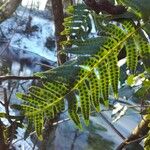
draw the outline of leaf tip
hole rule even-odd
[[[100,107],[98,106],[94,109],[96,109],[96,112],[100,112]]]
[[[38,135],[38,139],[41,141],[43,141],[43,136],[42,135]]]
[[[86,126],[90,125],[89,124],[89,119],[85,119],[84,121]]]

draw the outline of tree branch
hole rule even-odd
[[[130,136],[126,139],[118,146],[116,150],[121,150],[125,147],[131,143],[139,142],[138,143],[144,138],[142,137],[145,137],[150,129],[148,126],[148,125],[150,122],[150,120],[147,120],[146,118],[146,114],[141,121],[133,131]]]
[[[63,5],[62,0],[54,0],[50,1],[52,2],[52,8],[54,17],[55,31],[56,42],[57,48],[57,53],[58,63],[59,65],[65,63],[67,58],[65,54],[61,52],[62,48],[61,44],[60,43],[66,39],[66,37],[62,35],[61,36],[61,32],[64,30],[63,21],[64,23],[64,18]]]
[[[2,22],[11,16],[16,10],[19,5],[22,1],[23,0],[8,0],[3,2],[2,0],[0,1],[2,5],[0,9],[0,24]]]
[[[5,142],[4,133],[3,135],[4,126],[1,120],[0,121],[0,149],[3,150],[8,150],[8,146]]]
[[[27,77],[23,76],[13,76],[9,75],[11,76],[0,76],[0,81],[11,80],[37,80],[35,79],[39,80],[42,78],[35,76],[25,76]]]
[[[126,12],[126,8],[124,6],[120,5],[116,5],[116,6],[112,4],[112,3],[107,0],[103,0],[99,2],[97,2],[94,0],[84,0],[85,4],[90,8],[96,12],[98,14],[103,11],[107,12],[108,14],[115,15],[124,14],[122,13]]]

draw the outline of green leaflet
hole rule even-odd
[[[61,96],[61,93],[57,94],[59,93],[53,93],[53,91],[48,90],[34,86],[32,86],[29,90],[31,95],[32,95],[40,99],[47,101],[51,102],[50,103],[54,101],[54,99],[58,99],[61,98],[62,94]],[[54,110],[57,114],[58,113],[63,110],[64,110],[64,102],[63,100],[61,101],[56,103],[56,105],[54,106]],[[61,88],[63,86],[60,86],[60,90]],[[61,92],[64,94],[62,90]]]
[[[129,0],[117,0],[120,2],[124,5],[131,8],[128,10],[132,12],[135,14],[139,17],[141,18],[142,14],[141,13],[140,7],[139,7],[141,2],[140,2],[136,0],[131,0],[133,1]]]
[[[113,52],[115,53],[111,53],[113,54],[109,56],[108,60],[108,64],[109,72],[108,70],[109,73],[110,81],[114,94],[117,99],[118,95],[118,88],[119,74],[120,76],[119,72],[120,72],[119,68],[117,64],[118,64],[118,51],[117,50]]]
[[[122,24],[125,29],[126,32],[129,33],[137,31],[135,30],[135,26],[134,22],[130,21],[122,21]]]
[[[75,93],[69,93],[71,94],[67,95],[68,101],[68,112],[70,117],[78,128],[81,129],[82,129],[82,127],[78,113],[77,114],[78,108],[78,101],[76,100]]]
[[[134,74],[135,72],[138,61],[138,52],[137,47],[133,38],[132,36],[131,38],[130,38],[127,40],[125,48],[126,48],[127,62],[127,66],[131,72],[132,73]]]
[[[38,108],[42,107],[42,106],[47,104],[47,102],[37,98],[33,97],[33,96],[20,93],[17,93],[16,96],[21,99],[25,101],[25,104]]]
[[[99,101],[100,97],[100,87],[101,89],[99,82],[100,84],[99,80],[100,80],[96,74],[96,72],[93,72],[87,79],[87,80],[89,84],[89,91],[91,99],[91,101],[96,111],[99,112],[100,110],[100,105]]]
[[[150,45],[144,38],[137,34],[135,37],[135,41],[136,39],[137,46],[139,50],[139,54],[142,59],[147,72],[150,72]]]
[[[72,6],[72,5],[67,8],[66,11],[67,13],[72,14],[77,14],[78,15],[80,11],[87,11],[88,10],[86,5],[82,4],[80,4],[76,5]]]
[[[145,138],[144,143],[144,150],[149,150],[150,148],[150,143],[149,145],[150,141],[150,133],[147,134],[149,135]]]
[[[4,113],[0,112],[0,118],[6,118],[6,113]]]
[[[100,83],[101,91],[104,103],[106,106],[108,104],[108,100],[109,88],[109,84],[110,80],[109,76],[108,67],[107,60],[105,60],[101,63],[102,64],[98,66],[98,70],[100,74]]]
[[[102,44],[107,40],[105,39],[109,39],[109,37],[105,36],[99,36],[101,37],[96,37],[90,38],[83,40],[75,39],[71,39],[70,42],[72,45],[81,46],[98,46]]]
[[[70,44],[72,44],[77,46],[79,47],[67,48],[64,50],[68,53],[77,54],[84,55],[86,54],[87,56],[87,54],[91,55],[98,52],[101,46],[105,43],[105,45],[107,45],[106,41],[108,41],[109,44],[112,39],[112,42],[115,42],[112,38],[104,36],[105,37],[88,38],[90,39],[82,40],[70,40]]]
[[[138,18],[142,18],[144,20],[148,20],[149,16],[150,5],[150,1],[148,0],[131,0],[133,1],[127,0],[116,0],[122,3],[120,4],[122,4],[126,7],[128,7],[128,11],[129,11],[135,14]]]
[[[88,125],[89,123],[90,109],[90,97],[89,90],[87,86],[87,84],[85,81],[83,82],[79,85],[77,89],[79,93],[80,103],[81,107],[81,111],[84,119],[85,124]]]
[[[91,31],[92,27],[91,20],[89,16],[89,11],[86,6],[87,5],[81,4],[80,4],[76,6],[72,6],[68,8],[67,12],[70,12],[68,13],[72,15],[70,16],[65,18],[64,21],[63,25],[65,26],[64,32],[63,30],[61,34],[66,36],[71,40],[71,39],[75,39],[78,38],[76,39],[88,38],[88,33]],[[66,41],[62,41],[61,45],[70,45],[71,43],[71,41]]]
[[[100,48],[99,47],[101,46],[97,46],[93,45],[95,46],[84,46],[69,48],[68,48],[64,51],[67,53],[78,54],[83,55],[87,54],[85,55],[89,54],[89,55],[93,54],[93,51],[98,52]]]
[[[144,56],[150,53],[150,47],[149,43],[145,40],[138,34],[136,36],[135,34],[135,39],[137,43],[139,50],[140,56],[142,57],[146,57]]]
[[[61,96],[61,95],[65,94],[67,91],[68,90],[65,84],[63,84],[56,82],[43,82],[43,86],[47,88],[45,89],[49,89],[47,90],[51,91],[51,93],[55,95],[55,94],[59,96],[60,98]]]
[[[43,140],[42,133],[44,123],[43,119],[44,120],[43,116],[43,112],[39,113],[34,116],[33,115],[34,120],[34,124],[37,135],[39,139],[39,140]]]
[[[125,34],[123,30],[117,26],[113,24],[109,24],[106,26],[101,28],[108,34],[109,34],[116,39],[118,40],[116,41],[122,40],[124,38]]]

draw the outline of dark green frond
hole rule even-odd
[[[112,90],[116,98],[118,94],[119,71],[118,62],[118,54],[125,46],[127,54],[127,65],[129,69],[133,72],[135,72],[137,64],[139,54],[148,64],[150,51],[150,47],[148,42],[141,37],[139,30],[141,31],[141,27],[137,27],[133,21],[124,19],[118,21],[121,22],[112,24],[112,22],[107,20],[107,25],[104,25],[103,20],[105,16],[99,14],[92,18],[97,20],[97,16],[100,16],[98,20],[93,22],[97,22],[96,26],[99,31],[103,29],[103,34],[97,37],[89,38],[89,32],[91,20],[88,14],[92,14],[85,5],[78,5],[69,8],[68,11],[71,16],[67,17],[64,22],[65,30],[61,33],[65,35],[67,40],[62,42],[64,50],[71,55],[75,56],[73,60],[67,62],[61,66],[55,68],[45,72],[39,73],[36,75],[41,77],[42,83],[41,87],[35,86],[30,86],[28,94],[17,94],[18,98],[22,99],[23,103],[21,106],[24,111],[25,116],[33,121],[38,136],[41,140],[43,126],[45,119],[51,119],[64,110],[65,106],[64,100],[68,100],[68,112],[71,119],[73,120],[77,127],[81,129],[81,126],[78,109],[81,107],[81,115],[83,118],[86,125],[90,124],[89,123],[89,118],[91,111],[91,104],[93,105],[96,111],[100,111],[100,106],[101,98],[106,107],[109,103],[109,94]],[[123,1],[127,3],[127,0]]]

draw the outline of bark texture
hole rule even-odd
[[[56,46],[57,44],[57,53],[58,63],[59,65],[64,63],[66,60],[66,55],[62,53],[61,52],[62,48],[60,44],[61,41],[65,40],[65,36],[63,36],[60,34],[64,29],[64,28],[63,24],[62,24],[64,20],[64,16],[63,7],[62,0],[52,0],[52,6],[54,18],[55,28]]]
[[[3,0],[0,0],[0,24],[2,22],[8,18],[15,12],[17,8],[20,4],[22,1],[23,0],[5,0],[3,3]]]
[[[3,133],[4,129],[4,126],[2,122],[1,121],[0,119],[0,150],[8,150],[8,146],[9,147],[5,142]]]
[[[132,143],[139,143],[141,142],[142,138],[143,137],[147,135],[150,129],[148,126],[149,122],[150,124],[150,119],[149,121],[146,117],[146,114],[141,121],[133,131],[129,137],[120,144],[116,150],[121,150],[127,146],[128,145]],[[141,139],[141,140],[137,140],[140,139]]]

